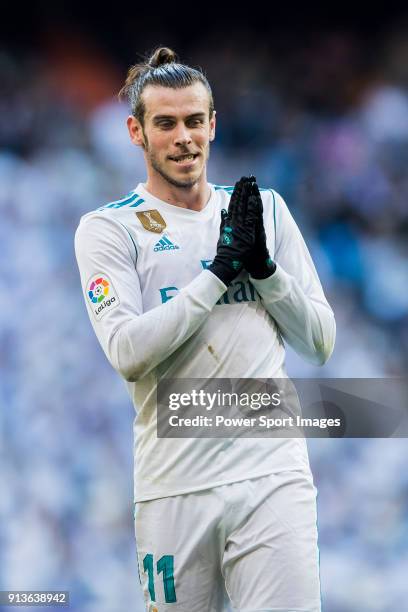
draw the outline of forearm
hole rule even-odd
[[[291,347],[308,361],[316,365],[322,365],[329,359],[334,347],[336,329],[334,315],[323,294],[307,295],[302,289],[298,281],[292,276],[284,271],[278,263],[276,271],[271,277],[262,280],[250,279],[261,298],[264,307],[277,323],[283,337]]]
[[[203,270],[174,297],[164,303],[145,311],[139,277],[136,270],[137,252],[124,226],[102,215],[95,215],[80,222],[75,237],[75,250],[88,314],[94,330],[104,352],[113,367],[125,379],[133,382],[144,376],[181,346],[199,327],[206,319],[217,301],[227,289],[224,283],[208,270]],[[96,275],[100,275],[109,281],[109,298],[116,298],[101,313],[95,312],[95,306],[89,298],[90,280]]]
[[[226,290],[225,286],[215,275],[208,271],[203,271],[198,277],[181,290],[179,294],[164,304],[140,315],[132,317],[122,323],[111,336],[106,344],[105,352],[112,366],[128,381],[134,382],[147,374],[176,350],[196,331],[209,315],[214,305]]]

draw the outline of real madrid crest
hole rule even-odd
[[[158,210],[154,209],[149,211],[137,212],[135,213],[145,229],[152,232],[157,233],[162,233],[167,226],[165,221]]]

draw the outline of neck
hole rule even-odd
[[[206,205],[210,197],[211,191],[206,179],[206,174],[204,171],[198,182],[189,187],[177,187],[169,183],[160,175],[153,177],[150,174],[145,185],[145,189],[154,196],[161,200],[178,207],[185,208],[196,211],[202,210]]]

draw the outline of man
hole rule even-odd
[[[335,334],[334,319],[304,241],[281,196],[273,190],[258,190],[254,177],[244,177],[232,188],[208,184],[206,172],[210,143],[214,138],[216,121],[210,85],[202,72],[176,62],[173,51],[160,47],[148,62],[131,68],[123,91],[128,97],[132,111],[127,123],[131,141],[143,148],[148,179],[124,198],[83,216],[76,232],[75,246],[88,313],[97,336],[110,363],[126,381],[135,407],[135,525],[140,577],[148,610],[186,610],[200,612],[221,610],[225,587],[235,610],[267,610],[315,612],[320,610],[320,599],[315,494],[304,438],[157,438],[156,389],[160,380],[198,378],[285,378],[283,338],[305,358],[322,365],[332,353]]]

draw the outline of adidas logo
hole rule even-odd
[[[159,251],[174,250],[178,250],[180,247],[172,243],[168,237],[167,236],[163,236],[154,246],[154,250],[155,252]]]

